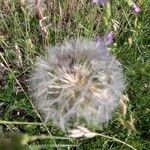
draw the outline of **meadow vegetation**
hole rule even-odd
[[[23,0],[1,0],[0,3],[0,142],[1,144],[0,149],[9,149],[11,147],[19,146],[19,149],[51,149],[90,150],[95,149],[108,150],[129,150],[129,147],[113,140],[113,137],[125,142],[138,150],[150,150],[150,0],[137,0],[136,3],[141,9],[139,13],[134,12],[127,2],[127,0],[114,0],[110,1],[109,5],[94,4],[89,0],[47,0],[42,3],[39,10],[29,3],[28,4]],[[61,43],[66,39],[82,37],[94,40],[98,37],[104,36],[111,31],[113,32],[113,42],[109,46],[110,50],[122,64],[126,81],[125,99],[128,99],[120,106],[110,122],[101,129],[95,132],[112,137],[112,140],[106,137],[98,136],[91,138],[82,138],[76,139],[68,138],[66,134],[50,122],[45,123],[41,115],[37,110],[33,103],[29,93],[27,81],[34,66],[36,56],[42,55],[46,55],[48,47],[57,43]]]

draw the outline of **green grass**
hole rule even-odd
[[[142,11],[138,14],[133,13],[124,0],[113,0],[111,4],[111,17],[108,18],[109,24],[107,27],[105,23],[103,17],[108,15],[104,13],[104,7],[92,4],[86,0],[82,1],[74,1],[68,4],[68,0],[56,0],[52,1],[48,0],[44,14],[47,18],[44,22],[48,32],[48,37],[46,38],[42,36],[39,28],[38,20],[32,10],[31,12],[21,5],[20,0],[2,0],[0,3],[0,141],[7,139],[11,139],[11,135],[16,134],[22,135],[27,134],[27,137],[23,136],[14,141],[22,141],[27,140],[26,149],[85,149],[90,150],[94,149],[111,150],[128,150],[130,148],[107,138],[103,138],[99,136],[88,139],[60,139],[66,135],[58,129],[50,122],[45,124],[33,104],[29,96],[27,80],[31,71],[35,59],[37,55],[43,55],[47,52],[47,47],[56,43],[61,43],[64,39],[76,38],[82,36],[90,39],[94,39],[98,36],[104,35],[107,31],[112,30],[114,31],[114,41],[110,47],[112,51],[123,65],[126,78],[126,93],[130,100],[127,104],[127,113],[124,119],[118,112],[114,117],[113,120],[100,131],[97,132],[122,140],[139,150],[150,150],[150,65],[150,9],[149,11],[150,4],[149,0],[138,0],[141,10]],[[115,32],[113,27],[112,20],[116,20],[119,25],[119,29]],[[136,131],[127,123],[131,119],[131,115],[134,120],[134,124]],[[34,136],[38,136],[38,139],[34,140],[31,138]],[[47,138],[39,137],[43,135],[49,136]]]

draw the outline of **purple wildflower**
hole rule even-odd
[[[105,44],[104,39],[98,36],[97,38],[96,36],[96,41],[98,45],[100,45],[99,51],[100,55],[102,58],[106,58],[106,57],[108,53],[108,51],[106,47],[106,42]]]
[[[108,52],[106,46],[111,44],[113,41],[113,32],[112,31],[108,33],[103,37],[96,37],[96,42],[100,44],[101,46],[100,52],[100,56],[104,58],[107,56]]]
[[[92,0],[92,3],[97,4],[102,4],[103,5],[109,1],[107,0]]]
[[[137,4],[133,3],[132,7],[131,5],[133,11],[136,13],[139,13],[141,10]]]
[[[105,41],[106,45],[110,45],[113,41],[113,32],[112,31],[108,33],[107,33],[104,38],[104,43]]]

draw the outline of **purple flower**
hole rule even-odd
[[[108,53],[107,47],[106,46],[111,44],[113,41],[113,32],[112,31],[108,33],[103,37],[96,37],[96,42],[101,45],[99,46],[101,47],[99,53],[100,51],[100,57],[101,55],[104,59],[107,55]]]
[[[108,0],[92,0],[92,3],[97,4],[102,4],[102,5],[108,2]]]
[[[131,5],[133,11],[136,13],[139,13],[141,10],[137,4],[133,3],[132,7]]]
[[[99,53],[102,58],[106,58],[106,57],[108,53],[107,47],[106,46],[106,42],[105,44],[104,39],[98,36],[97,38],[96,36],[96,41],[99,46],[100,46],[99,51]]]
[[[108,32],[107,35],[106,33],[104,37],[98,37],[100,36],[96,37],[96,42],[98,42],[102,41],[106,44],[104,45],[110,45],[113,41],[113,31]]]
[[[108,33],[107,33],[104,38],[104,43],[105,41],[106,45],[110,45],[113,41],[113,32],[112,31]]]

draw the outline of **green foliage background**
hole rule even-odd
[[[1,0],[0,3],[0,84],[0,135],[2,143],[7,139],[14,139],[10,136],[16,133],[20,135],[28,134],[29,142],[25,142],[25,146],[23,149],[83,149],[89,150],[94,149],[128,150],[129,148],[125,146],[108,139],[97,137],[90,139],[81,139],[75,140],[61,139],[61,137],[65,135],[50,122],[46,124],[42,122],[41,118],[30,102],[32,102],[29,96],[27,80],[34,64],[34,61],[37,55],[44,55],[47,51],[47,47],[56,43],[60,43],[65,39],[75,38],[83,36],[90,39],[94,39],[98,36],[102,36],[107,32],[111,30],[114,31],[114,41],[110,47],[112,52],[119,60],[123,64],[127,87],[126,92],[129,98],[129,102],[127,102],[127,113],[125,118],[120,115],[119,112],[114,115],[114,119],[99,132],[115,137],[130,144],[138,150],[150,150],[150,0],[137,1],[142,11],[138,14],[133,13],[127,4],[124,0],[113,0],[111,3],[111,16],[107,16],[108,13],[103,6],[95,5],[86,0],[81,1],[61,0],[57,0],[53,1],[47,0],[45,7],[44,16],[47,18],[43,21],[48,33],[48,37],[45,37],[40,33],[38,20],[35,16],[33,8],[29,10],[23,3],[23,1],[15,0]],[[30,136],[40,136],[44,134],[49,136],[53,135],[52,138],[46,139],[31,140]],[[133,130],[128,122],[132,116],[136,130]],[[27,137],[21,136],[16,141],[24,141]],[[108,24],[106,27],[104,16],[107,20]],[[37,122],[41,122],[40,126]],[[59,139],[54,139],[55,136]]]

